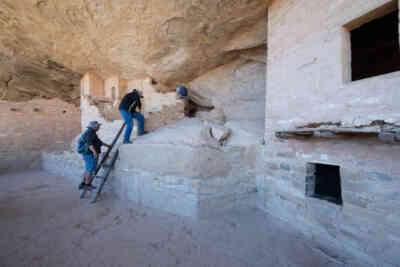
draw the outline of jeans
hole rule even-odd
[[[139,125],[138,126],[138,135],[142,135],[144,132],[144,116],[139,112],[135,112],[132,114],[129,112],[125,110],[121,109],[120,112],[126,124],[126,128],[123,141],[125,142],[129,142],[133,126],[133,122],[132,120],[133,118],[137,119]]]

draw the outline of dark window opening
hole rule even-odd
[[[360,27],[355,29],[350,32],[351,36],[352,72],[352,81],[358,80],[384,74],[400,70],[399,26],[399,21],[398,12],[397,10],[365,24]]]
[[[340,177],[340,167],[335,165],[320,164],[314,163],[308,163],[307,166],[306,189],[306,196],[322,199],[342,206],[341,182]]]

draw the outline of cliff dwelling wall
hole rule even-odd
[[[168,92],[160,93],[158,88],[153,85],[151,78],[128,81],[118,76],[106,78],[94,73],[86,73],[81,81],[81,120],[82,128],[86,128],[89,122],[95,120],[103,123],[102,131],[98,134],[110,142],[124,122],[118,109],[120,101],[124,95],[134,89],[140,90],[143,94],[142,103],[143,109],[142,111],[146,119],[145,124],[145,130],[149,131],[153,131],[168,124],[176,121],[184,117],[183,110],[183,102],[177,100],[175,92]],[[134,129],[133,137],[136,134]]]
[[[242,146],[262,143],[264,127],[265,93],[266,45],[262,44],[254,48],[240,50],[238,57],[231,62],[209,71],[190,82],[184,85],[189,89],[189,97],[199,105],[203,107],[210,107],[212,108],[200,109],[195,116],[206,122],[224,125],[232,130],[232,137],[228,144]],[[120,101],[123,96],[135,88],[140,90],[143,94],[143,113],[146,119],[145,126],[146,131],[154,131],[184,118],[184,102],[176,98],[175,88],[155,81],[150,77],[133,80],[126,80],[118,76],[105,78],[98,74],[92,72],[85,74],[81,81],[81,95],[82,125],[84,129],[90,120],[99,120],[104,124],[101,135],[109,137],[117,132],[122,122],[118,107]]]
[[[90,72],[84,75],[81,81],[81,95],[82,129],[92,120],[97,120],[103,123],[99,136],[106,142],[111,142],[122,123],[118,108],[119,101],[125,93],[135,88],[143,92],[143,112],[146,118],[146,127],[151,133],[134,139],[132,145],[123,145],[119,147],[120,155],[110,183],[114,194],[119,198],[131,200],[182,215],[198,218],[211,215],[238,206],[255,207],[256,186],[254,165],[258,154],[258,146],[262,143],[264,127],[265,93],[266,45],[257,45],[253,48],[243,47],[235,60],[207,72],[185,85],[189,88],[189,96],[202,106],[213,106],[211,110],[198,112],[194,118],[184,118],[184,103],[176,98],[175,89],[154,80],[150,77],[133,80],[126,80],[118,76],[104,77],[97,73]],[[52,153],[45,153],[43,166],[48,171],[60,173],[69,177],[79,177],[79,172],[82,168],[82,162],[72,148],[59,155]]]
[[[40,168],[41,162],[41,152],[46,151],[56,153],[69,149],[71,142],[81,131],[80,116],[80,111],[76,106],[57,99],[45,100],[47,99],[35,99],[33,100],[20,102],[4,101],[0,101],[0,173],[25,170],[31,168]]]
[[[266,108],[264,160],[261,164],[262,173],[257,177],[258,207],[283,219],[294,222],[307,234],[325,236],[332,244],[339,243],[359,253],[360,258],[370,261],[396,265],[399,244],[400,216],[397,208],[400,202],[397,188],[400,184],[400,166],[397,162],[400,155],[397,139],[400,123],[400,106],[397,102],[400,96],[400,72],[396,71],[355,81],[351,81],[351,44],[350,31],[366,23],[398,10],[398,1],[373,0],[367,1],[309,1],[305,0],[295,1],[273,1],[269,9]],[[317,175],[319,167],[338,170],[333,178],[338,188],[335,194],[320,189],[328,195],[321,197],[315,186],[323,186],[324,181]],[[372,44],[375,36],[371,35]]]

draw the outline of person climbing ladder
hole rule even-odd
[[[78,152],[82,154],[83,159],[85,163],[85,171],[83,175],[83,180],[79,186],[79,189],[86,187],[90,189],[95,189],[92,185],[92,181],[97,167],[97,163],[101,152],[101,148],[103,145],[110,148],[111,146],[101,141],[97,135],[97,132],[100,128],[101,124],[96,121],[91,121],[87,127],[88,128],[80,137],[78,141]]]

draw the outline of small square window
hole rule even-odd
[[[340,205],[342,205],[341,183],[340,176],[340,167],[335,165],[331,165],[315,163],[307,163],[306,189],[306,196],[311,197],[318,198],[324,200]]]

